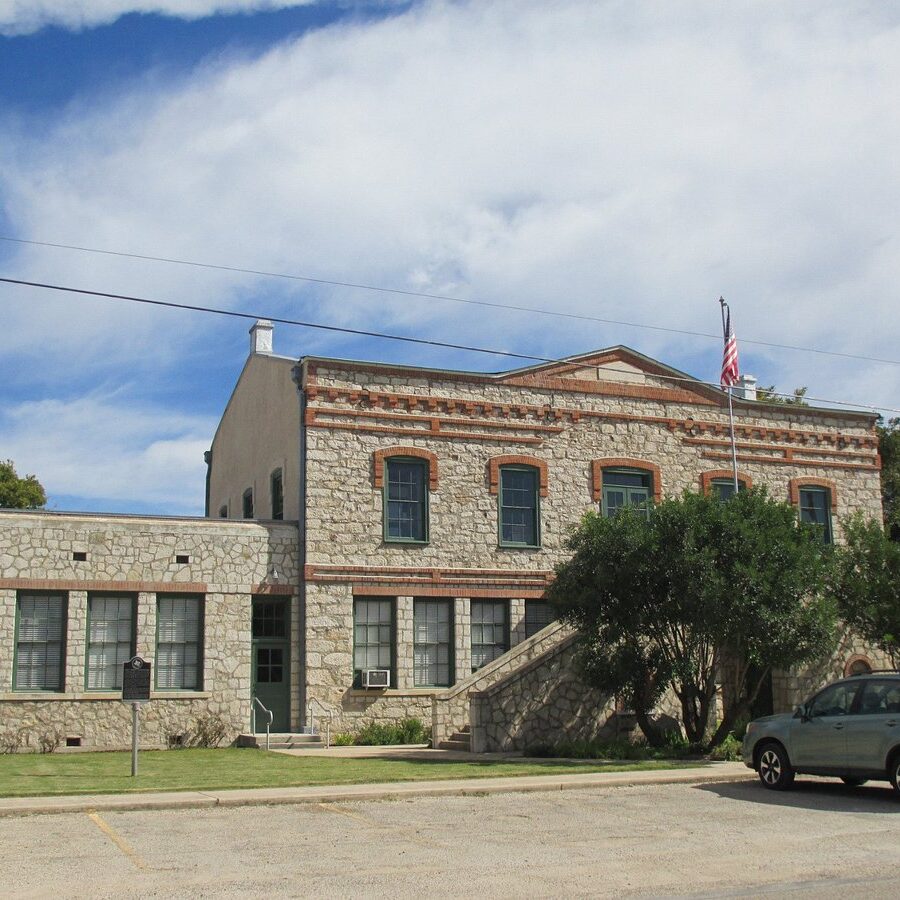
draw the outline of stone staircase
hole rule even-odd
[[[447,750],[452,750],[468,752],[471,750],[471,726],[467,724],[458,731],[454,732],[446,739],[441,741],[438,745],[438,749]]]
[[[314,749],[324,747],[324,742],[321,734],[299,733],[274,733],[270,734],[269,749]],[[236,742],[238,747],[266,749],[266,733],[251,734],[245,733],[239,735]]]
[[[473,698],[497,684],[505,681],[539,661],[553,656],[574,639],[574,633],[570,627],[556,620],[531,637],[528,638],[452,687],[433,696],[432,705],[432,745],[440,749],[472,750],[470,707]]]

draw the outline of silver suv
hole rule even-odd
[[[900,795],[900,672],[876,672],[871,674],[850,676],[828,685],[799,706],[794,713],[768,716],[755,720],[748,725],[742,747],[744,764],[757,771],[764,786],[775,791],[790,788],[797,773],[840,777],[847,784],[860,785],[869,780],[888,780]]]

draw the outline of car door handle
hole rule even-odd
[[[887,727],[894,727],[898,724],[896,720],[891,720],[885,723]]]
[[[841,730],[845,727],[843,723],[837,723],[832,726],[835,730]]]

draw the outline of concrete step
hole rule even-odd
[[[298,733],[270,733],[270,749],[292,749],[306,747],[313,748],[323,746],[323,740],[320,734]],[[266,733],[250,734],[240,734],[237,739],[237,747],[266,748]]]
[[[440,742],[439,749],[446,750],[453,750],[466,752],[470,752],[471,746],[467,735],[464,740],[462,739],[456,739],[458,735],[453,735],[450,739]]]

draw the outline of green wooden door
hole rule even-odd
[[[253,693],[274,715],[272,732],[288,732],[290,728],[289,634],[286,601],[266,598],[255,598],[253,602],[252,647]],[[266,717],[257,706],[256,723],[256,732],[264,732],[266,728]]]

